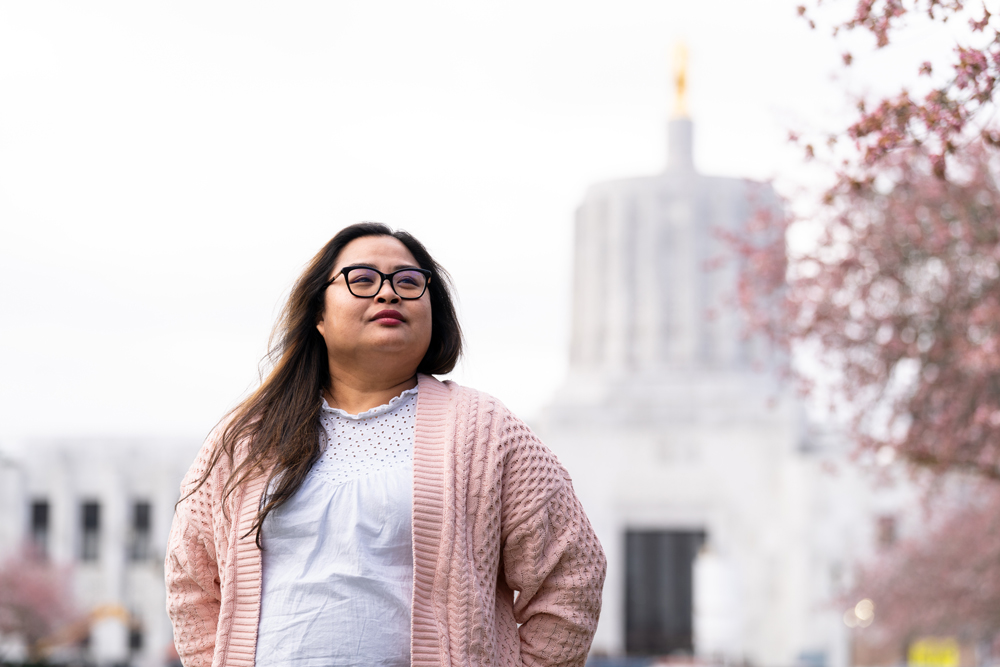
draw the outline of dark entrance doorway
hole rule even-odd
[[[693,562],[705,539],[705,531],[626,531],[626,653],[636,655],[665,655],[677,652],[691,653],[693,649]]]

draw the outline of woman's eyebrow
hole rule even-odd
[[[345,266],[344,268],[353,267],[364,267],[379,270],[375,264],[368,262],[361,261],[359,262],[355,262]],[[407,269],[422,268],[414,264],[405,263],[395,265],[389,273],[400,270]]]

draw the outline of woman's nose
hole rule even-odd
[[[385,280],[375,297],[375,301],[379,303],[398,303],[400,299],[393,289],[390,281]]]

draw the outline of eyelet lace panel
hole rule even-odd
[[[321,414],[321,421],[327,441],[323,452],[313,468],[312,473],[334,484],[339,484],[375,473],[410,465],[413,457],[413,439],[416,409],[417,389],[413,388],[392,399],[389,403],[355,415],[330,407],[324,402]]]

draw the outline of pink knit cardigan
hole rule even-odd
[[[412,666],[454,666],[583,665],[597,624],[606,565],[603,551],[574,493],[566,471],[530,430],[495,399],[477,391],[420,375],[414,440],[413,527],[414,581],[411,634]],[[166,558],[167,610],[173,622],[175,645],[185,667],[253,666],[261,599],[261,555],[249,531],[261,499],[267,476],[248,482],[229,497],[224,511],[220,492],[233,464],[224,455],[203,486],[176,507]],[[217,440],[210,436],[182,483],[182,497],[203,474]]]

